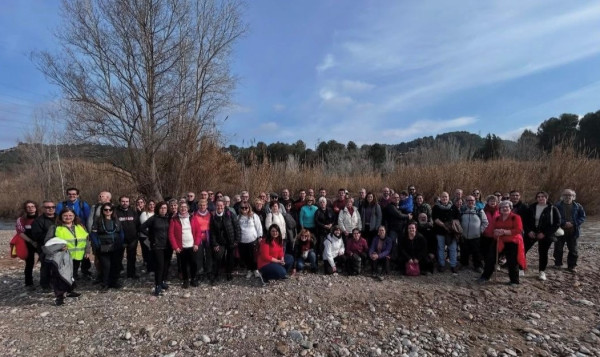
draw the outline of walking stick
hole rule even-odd
[[[494,282],[497,282],[498,271],[499,266],[498,262],[499,254],[498,248],[499,250],[499,243],[500,237],[496,237],[496,246],[495,251],[496,249],[495,260],[495,264],[494,268],[496,271],[494,275]]]

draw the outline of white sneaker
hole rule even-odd
[[[253,273],[251,270],[248,270],[247,274],[246,275],[246,279],[250,279],[252,277]]]
[[[544,281],[546,281],[547,280],[546,275],[544,271],[541,271],[539,274],[539,280]]]
[[[253,273],[255,278],[260,278],[261,276],[259,271],[258,270],[254,270],[254,271]]]
[[[519,277],[524,277],[525,275],[525,271],[523,270],[519,270]]]

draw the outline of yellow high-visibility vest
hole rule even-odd
[[[70,255],[73,260],[81,260],[84,258],[85,252],[87,245],[87,241],[88,233],[83,226],[79,225],[74,225],[74,235],[67,227],[61,226],[56,226],[55,237],[56,237],[66,241],[68,252],[69,250]]]

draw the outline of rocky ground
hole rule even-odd
[[[0,258],[0,356],[71,356],[78,355],[107,356],[274,356],[522,356],[600,356],[600,220],[586,223],[580,250],[580,272],[576,275],[549,269],[547,282],[537,281],[537,256],[534,248],[528,258],[530,269],[518,288],[504,285],[508,278],[505,270],[495,274],[497,281],[482,285],[475,284],[476,274],[464,268],[456,277],[448,273],[412,278],[393,275],[381,283],[368,277],[301,275],[263,287],[254,280],[246,280],[241,271],[232,282],[183,290],[173,277],[171,289],[160,298],[151,296],[152,276],[146,274],[138,281],[124,280],[124,289],[100,294],[92,283],[83,283],[78,291],[84,293],[80,298],[69,299],[63,307],[54,307],[52,294],[26,290],[23,285],[23,262],[8,256],[8,242],[14,232],[0,231],[0,245],[4,247]]]

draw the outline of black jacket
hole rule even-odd
[[[315,218],[315,224],[317,229],[316,232],[318,237],[326,237],[330,233],[330,229],[325,228],[325,225],[331,224],[333,225],[337,223],[335,220],[335,215],[332,209],[327,206],[324,211],[320,206],[315,213],[314,220]]]
[[[537,203],[534,203],[529,206],[526,217],[523,221],[525,235],[528,236],[529,232],[539,233],[543,233],[546,239],[553,236],[560,225],[561,219],[560,214],[556,206],[548,202],[547,207],[545,207],[540,216],[539,222],[537,226],[535,224],[535,216]]]
[[[149,237],[150,244],[152,250],[166,249],[169,245],[169,240],[168,235],[170,219],[168,215],[164,216],[160,216],[155,214],[145,221],[140,228],[140,231],[144,233]]]
[[[50,218],[43,214],[43,215],[37,217],[32,224],[31,232],[32,236],[31,238],[36,242],[37,242],[39,247],[43,246],[46,235],[49,229],[56,224],[56,216]]]
[[[403,213],[392,203],[391,203],[382,208],[383,218],[386,223],[388,232],[391,231],[395,231],[399,233],[400,236],[403,231],[405,226],[408,221],[408,215]]]
[[[137,212],[131,207],[124,211],[121,207],[117,207],[115,210],[116,215],[119,221],[124,232],[125,242],[128,243],[134,242],[138,239],[139,219]]]
[[[212,217],[210,223],[210,243],[212,247],[222,246],[230,248],[240,241],[241,237],[241,231],[239,221],[232,214],[229,210],[225,210],[222,216],[215,214]]]
[[[423,235],[418,233],[412,241],[406,237],[400,240],[399,255],[401,261],[405,262],[411,259],[418,259],[419,261],[423,261],[426,259],[428,252],[427,246],[427,242]]]

